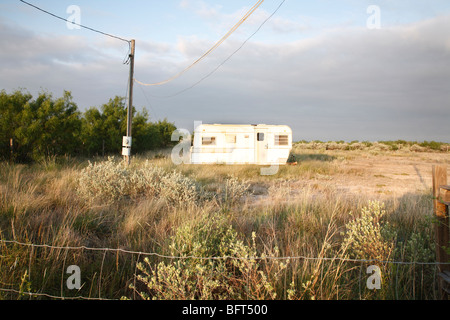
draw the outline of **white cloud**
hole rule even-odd
[[[187,8],[190,6],[190,1],[188,0],[183,0],[179,3],[179,7],[182,8],[186,9]]]

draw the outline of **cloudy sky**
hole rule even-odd
[[[311,1],[289,0],[265,0],[253,14],[218,47],[197,64],[174,80],[159,86],[145,86],[134,82],[134,105],[139,110],[146,108],[153,120],[166,118],[181,128],[192,130],[194,121],[206,123],[249,123],[288,124],[293,130],[295,140],[392,140],[396,139],[450,141],[450,2],[446,0],[321,0]],[[18,0],[1,0],[0,5],[0,88],[9,92],[22,88],[35,95],[45,90],[58,97],[66,90],[70,90],[80,110],[105,103],[114,96],[126,96],[129,66],[123,63],[129,48],[126,42],[74,26],[35,9]],[[163,81],[182,71],[206,52],[234,26],[258,0],[184,0],[152,1],[136,0],[122,1],[26,0],[31,3],[54,14],[115,36],[136,40],[135,80],[150,84]]]

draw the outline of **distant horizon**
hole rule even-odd
[[[348,143],[355,141],[360,142],[376,142],[385,141],[394,142],[398,141],[415,142],[423,143],[424,142],[435,142],[449,144],[450,140],[443,140],[404,138],[393,137],[389,138],[369,139],[364,139],[352,138],[342,139],[338,138],[332,139],[311,137],[307,139],[302,137],[296,138],[294,129],[292,130],[293,136],[293,143],[302,142],[300,141],[312,142],[316,141],[325,143],[330,142],[338,142],[342,141]],[[233,125],[287,125],[282,123],[253,123],[231,122],[217,123],[219,122],[202,122],[202,124],[210,124]],[[92,105],[84,109],[85,110],[80,109],[77,102],[73,101],[78,107],[80,112],[84,112],[90,108],[100,108],[104,104],[108,103],[109,99],[115,98],[111,96],[108,100],[96,106]],[[0,91],[5,90],[6,93],[9,94],[18,90],[23,92],[30,93],[34,99],[35,96],[30,91],[24,88],[13,89],[9,91],[0,87]],[[157,121],[161,121],[165,119],[169,122],[176,124],[174,121],[167,117],[162,118],[152,118],[148,120],[153,122]],[[186,129],[193,134],[194,125],[190,125],[185,127],[181,127],[177,126],[178,129]],[[47,93],[51,95],[55,98],[60,97],[57,95],[55,95],[51,92],[42,88],[37,92],[42,93]],[[119,98],[126,99],[126,97],[122,96],[118,96]],[[200,120],[194,120],[193,123],[196,121],[202,121]],[[137,111],[149,110],[143,109]],[[64,90],[70,92],[70,90]],[[133,106],[137,109],[135,105]]]

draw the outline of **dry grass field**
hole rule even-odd
[[[280,166],[274,175],[261,175],[259,166],[195,165],[174,165],[170,159],[170,150],[133,158],[128,168],[119,159],[58,159],[30,165],[0,163],[0,299],[38,299],[69,297],[116,299],[429,299],[437,299],[431,184],[432,164],[450,164],[450,155],[447,144],[439,150],[420,148],[414,146],[389,148],[383,145],[320,143],[296,143],[291,153],[297,165]],[[74,290],[66,287],[68,265],[80,266],[82,287]],[[366,288],[368,265],[377,265],[381,271],[381,288],[377,290]]]

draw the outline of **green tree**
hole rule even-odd
[[[46,157],[68,154],[77,154],[79,143],[81,125],[80,114],[77,110],[77,106],[72,100],[71,92],[64,91],[63,97],[54,100],[51,94],[45,93],[41,93],[36,100],[26,103],[23,108],[21,116],[21,126],[16,131],[19,142],[24,148],[24,153],[33,160],[37,160]]]
[[[101,111],[94,107],[87,110],[82,119],[82,138],[84,150],[90,155],[97,154],[112,154],[110,153],[120,154],[122,146],[122,136],[126,135],[127,121],[127,107],[123,97],[116,96],[106,104],[102,105]],[[176,128],[174,124],[165,120],[152,123],[149,119],[148,111],[144,108],[142,112],[137,112],[133,106],[132,113],[132,153],[141,153],[150,150],[167,147],[171,145],[171,134]]]
[[[133,151],[138,153],[154,149],[159,147],[160,139],[159,131],[157,129],[149,120],[148,112],[145,108],[143,111],[136,114],[133,118],[132,132],[133,142]]]
[[[5,90],[0,91],[0,158],[6,159],[10,157],[10,139],[13,139],[15,152],[13,154],[13,158],[19,158],[17,150],[18,148],[22,148],[18,143],[16,136],[16,132],[21,126],[21,114],[23,110],[23,106],[29,102],[32,98],[31,94],[17,90],[11,94],[7,94]]]
[[[82,154],[85,154],[86,151],[88,155],[97,154],[102,150],[105,133],[104,134],[105,129],[103,123],[103,117],[100,111],[96,107],[92,107],[86,110],[82,118],[82,128],[81,132],[82,148]]]
[[[122,148],[122,137],[126,134],[127,122],[127,108],[124,102],[125,98],[116,96],[114,99],[110,99],[108,103],[103,105],[102,108],[103,123],[105,131],[105,137],[104,135],[105,143],[105,152],[110,153],[119,153]]]
[[[1,132],[2,141],[14,138],[14,154],[16,159],[21,161],[36,160],[56,155],[72,154],[76,154],[79,143],[79,137],[81,125],[80,114],[77,110],[77,105],[72,101],[72,97],[70,91],[64,91],[63,97],[57,99],[53,99],[52,95],[44,92],[39,94],[38,99],[32,100],[31,94],[25,94],[19,91],[15,92],[8,96],[3,90],[0,100],[1,108]]]
[[[84,114],[82,120],[82,131],[81,136],[84,150],[90,155],[96,154],[98,155],[103,154],[118,153],[121,151],[122,143],[122,136],[126,135],[127,117],[127,109],[123,97],[116,96],[107,103],[101,106],[101,111],[94,107],[89,108]]]
[[[95,107],[91,107],[82,114],[78,110],[69,91],[64,91],[63,96],[54,100],[51,93],[41,92],[35,100],[31,94],[18,90],[8,95],[3,89],[0,93],[0,159],[9,159],[11,155],[10,140],[13,139],[14,145],[13,156],[14,160],[23,161],[38,160],[48,157],[64,155],[71,155],[120,154],[122,146],[122,136],[126,135],[127,119],[127,108],[125,104],[125,98],[117,96],[101,106],[100,110]],[[145,109],[138,113],[133,107],[133,126],[132,130],[133,142],[133,153],[154,149],[168,147],[171,143],[171,134],[177,128],[165,119],[156,123],[150,122],[148,113]]]
[[[177,142],[172,142],[171,140],[171,136],[174,130],[176,130],[176,126],[172,123],[168,122],[167,119],[163,119],[165,120],[159,120],[155,125],[159,134],[160,141],[159,146],[161,148],[165,148],[169,146],[173,145]]]

